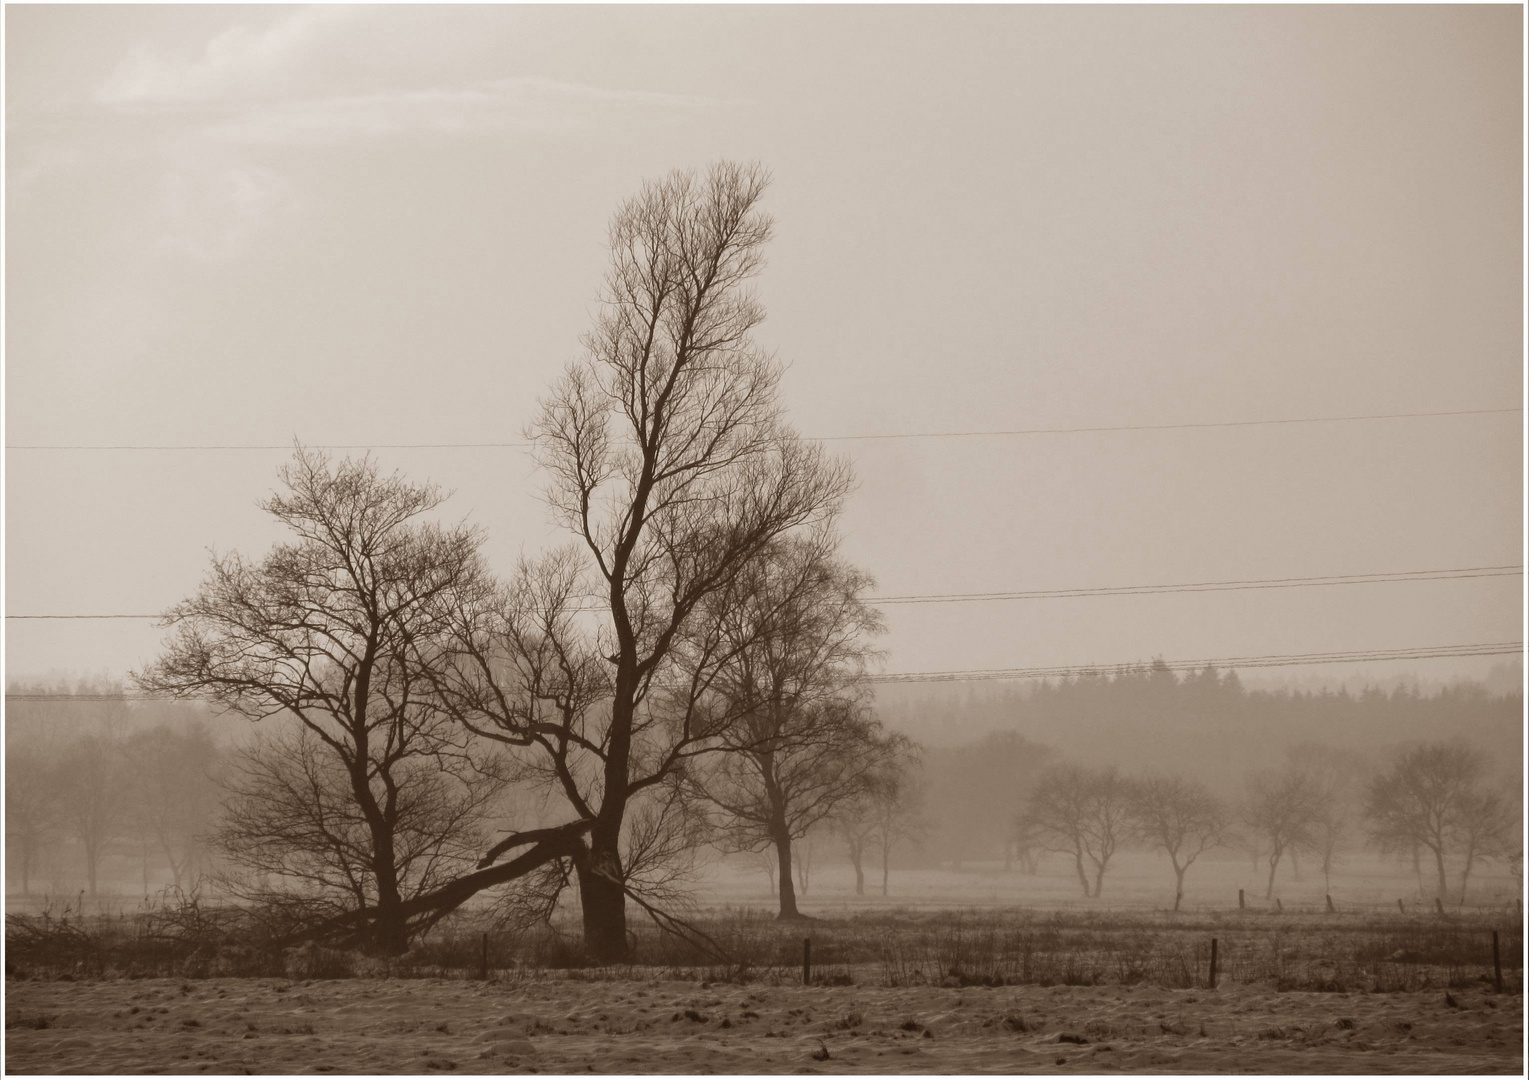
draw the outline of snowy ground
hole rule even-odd
[[[618,1073],[952,1073],[1105,1072],[1326,1074],[1333,1073],[1523,1073],[1523,997],[1471,990],[1387,994],[1277,993],[1264,987],[1230,986],[1214,991],[1107,986],[965,988],[703,984],[643,979],[581,980],[555,974],[487,983],[440,980],[196,980],[7,981],[5,1070],[15,1073],[499,1073],[532,1071]]]

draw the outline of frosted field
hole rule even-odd
[[[1213,992],[1113,986],[919,988],[713,985],[643,978],[588,981],[552,976],[487,984],[437,980],[333,980],[292,984],[269,980],[8,982],[7,1025],[48,1018],[48,1028],[9,1027],[5,1066],[12,1073],[490,1073],[523,1072],[670,1073],[1095,1073],[1108,1072],[1321,1074],[1340,1073],[1522,1073],[1522,998],[1474,991],[1430,992],[1403,994],[1276,993],[1261,987],[1227,987]]]

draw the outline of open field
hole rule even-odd
[[[1280,993],[1264,986],[1228,986],[1212,991],[1131,986],[912,987],[709,984],[636,975],[591,981],[558,976],[479,982],[437,979],[285,981],[272,979],[7,981],[6,1070],[15,1073],[494,1073],[531,1071],[621,1073],[1099,1073],[1103,1072],[1323,1074],[1336,1073],[1522,1073],[1522,998],[1472,990],[1377,994]]]
[[[90,918],[71,932],[24,939],[14,924],[8,953],[6,1069],[21,1073],[454,1072],[1009,1072],[1520,1073],[1523,1065],[1522,935],[1501,910],[1435,915],[1320,913],[881,909],[796,925],[734,910],[698,912],[694,923],[731,962],[644,926],[635,933],[636,964],[609,968],[580,967],[567,939],[490,934],[490,980],[475,979],[484,937],[468,917],[436,932],[397,962],[315,950],[256,950],[203,936],[167,942],[130,920]],[[1501,926],[1504,993],[1494,992],[1490,929]],[[813,939],[813,981],[802,986],[802,937]],[[1211,938],[1218,943],[1217,989],[1208,989]]]

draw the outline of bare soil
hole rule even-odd
[[[342,980],[202,979],[6,980],[5,1070],[18,1074],[520,1073],[1035,1073],[1523,1074],[1523,996],[1470,988],[1402,993],[1302,993],[1243,985],[1208,991],[1131,986],[907,987],[706,984],[639,978],[587,979],[550,973],[485,983],[440,979],[346,979]]]

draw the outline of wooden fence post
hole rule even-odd
[[[1211,944],[1209,974],[1209,989],[1216,989],[1217,979],[1218,943],[1216,938],[1211,938]]]

